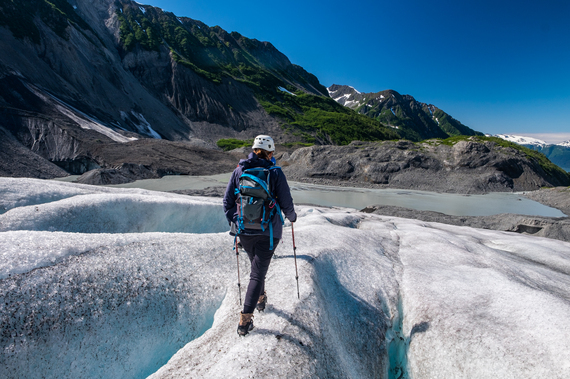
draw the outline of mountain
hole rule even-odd
[[[328,87],[329,96],[339,103],[373,119],[397,129],[401,136],[412,141],[418,141],[431,138],[446,138],[461,135],[483,135],[464,125],[434,105],[419,102],[409,95],[401,95],[397,92],[392,90],[386,90],[374,93],[361,93],[354,88],[346,85],[335,85]]]
[[[566,141],[559,144],[549,144],[541,140],[522,136],[498,134],[497,137],[513,142],[537,151],[543,154],[553,163],[570,173],[570,141]]]
[[[236,32],[229,33],[221,28],[129,0],[28,0],[24,2],[0,0],[0,145],[0,175],[48,178],[97,170],[82,178],[83,183],[120,183],[139,178],[154,178],[169,174],[214,174],[230,171],[235,165],[235,157],[217,148],[249,139],[260,133],[269,133],[281,144],[299,143],[347,145],[354,141],[394,140],[403,137],[416,142],[427,138],[478,134],[434,106],[417,102],[411,96],[385,91],[374,94],[362,94],[347,86],[323,87],[316,77],[293,63],[270,43],[247,38]]]
[[[28,149],[46,165],[53,163],[70,173],[79,174],[97,168],[112,168],[118,165],[141,165],[154,155],[155,141],[162,140],[160,149],[172,152],[172,161],[194,149],[199,154],[215,147],[220,138],[247,139],[261,133],[270,133],[279,142],[349,143],[353,139],[373,140],[400,137],[393,130],[341,106],[328,97],[327,90],[316,77],[290,61],[270,43],[247,38],[236,32],[229,33],[216,26],[210,27],[201,22],[129,0],[28,0],[24,2],[0,0],[0,126],[2,133],[14,137],[10,142],[12,150]],[[180,163],[171,172],[186,173],[192,170]],[[20,156],[23,164],[37,165],[30,157]],[[101,145],[116,147],[102,150]],[[134,145],[138,148],[121,148]]]

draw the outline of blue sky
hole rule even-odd
[[[257,1],[140,0],[179,15],[199,20],[210,26],[218,25],[229,32],[236,31],[247,37],[270,42],[291,60],[317,76],[323,85],[342,84],[350,85],[362,92],[374,92],[389,89],[413,96],[419,101],[436,105],[469,127],[490,134],[516,134],[535,137],[554,143],[570,139],[570,0],[546,0],[542,1],[514,0],[474,1],[468,0],[330,1],[315,0]]]

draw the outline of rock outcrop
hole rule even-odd
[[[49,179],[68,176],[66,171],[25,147],[8,132],[4,128],[0,127],[0,163],[0,177],[30,177],[42,179]]]
[[[421,143],[414,143],[407,141],[385,141],[376,143],[354,142],[346,146],[313,146],[297,150],[281,163],[289,179],[314,183],[347,186],[358,186],[378,188],[396,188],[472,194],[509,191],[528,191],[546,187],[570,185],[570,178],[563,170],[549,172],[538,162],[517,149],[501,146],[491,141],[473,139],[463,140],[451,145],[446,145],[434,140]]]

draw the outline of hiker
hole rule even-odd
[[[295,222],[297,218],[290,190],[285,176],[281,169],[273,164],[272,160],[275,149],[274,140],[266,135],[259,135],[255,139],[252,147],[253,151],[247,158],[240,161],[238,166],[233,172],[228,184],[223,201],[224,211],[231,226],[230,234],[239,235],[239,239],[251,262],[251,272],[243,309],[241,313],[237,331],[240,336],[245,336],[253,327],[253,313],[256,308],[260,311],[264,311],[267,300],[265,289],[265,277],[276,247],[282,236],[283,224],[282,211],[290,222]],[[268,186],[274,202],[266,199],[265,208],[271,216],[265,224],[261,223],[244,222],[243,211],[241,204],[240,179],[246,169],[261,168],[256,171],[269,173],[269,181]]]

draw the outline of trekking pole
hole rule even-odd
[[[237,236],[236,234],[235,241],[235,247],[234,247],[236,251],[237,270],[238,277],[238,281],[237,285],[238,285],[239,298],[240,306],[242,305],[241,296],[241,287],[240,280],[239,261],[239,252],[238,247]]]
[[[294,258],[296,274],[297,290],[298,295],[298,299],[300,299],[299,290],[299,286],[298,277],[299,279],[298,273],[296,257],[296,248],[295,243],[294,232],[293,223],[291,223],[292,231],[293,248],[294,254]]]

